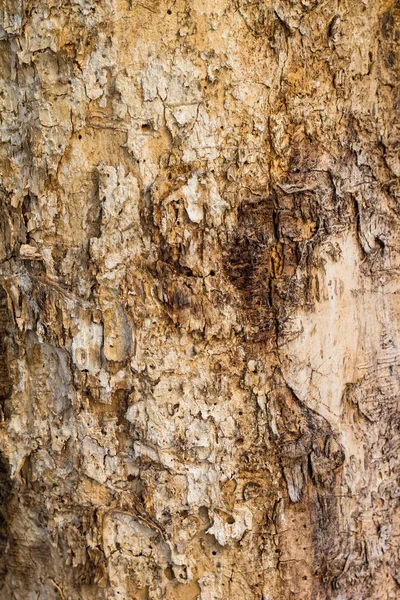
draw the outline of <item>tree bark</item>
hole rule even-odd
[[[400,2],[390,0],[59,0],[4,0],[0,9],[0,176],[0,453],[0,599],[269,600],[386,600],[399,598],[400,304],[399,74]]]

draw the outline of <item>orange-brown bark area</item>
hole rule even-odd
[[[399,545],[400,244],[399,74],[400,4],[390,0],[2,0],[0,16],[0,600],[394,600],[400,596]]]

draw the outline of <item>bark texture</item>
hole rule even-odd
[[[0,262],[0,599],[126,600],[393,600],[399,597],[400,302],[399,74],[400,3],[389,0],[1,0],[0,26]]]

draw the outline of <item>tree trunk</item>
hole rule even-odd
[[[3,0],[0,10],[1,117],[0,294],[0,599],[269,600],[366,600],[399,598],[400,304],[400,174],[399,143],[400,3],[392,0]]]

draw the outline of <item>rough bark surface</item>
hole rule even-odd
[[[0,9],[0,197],[0,503],[0,599],[269,600],[386,600],[399,598],[400,354],[400,242],[399,75],[400,3],[390,0],[3,0]]]

